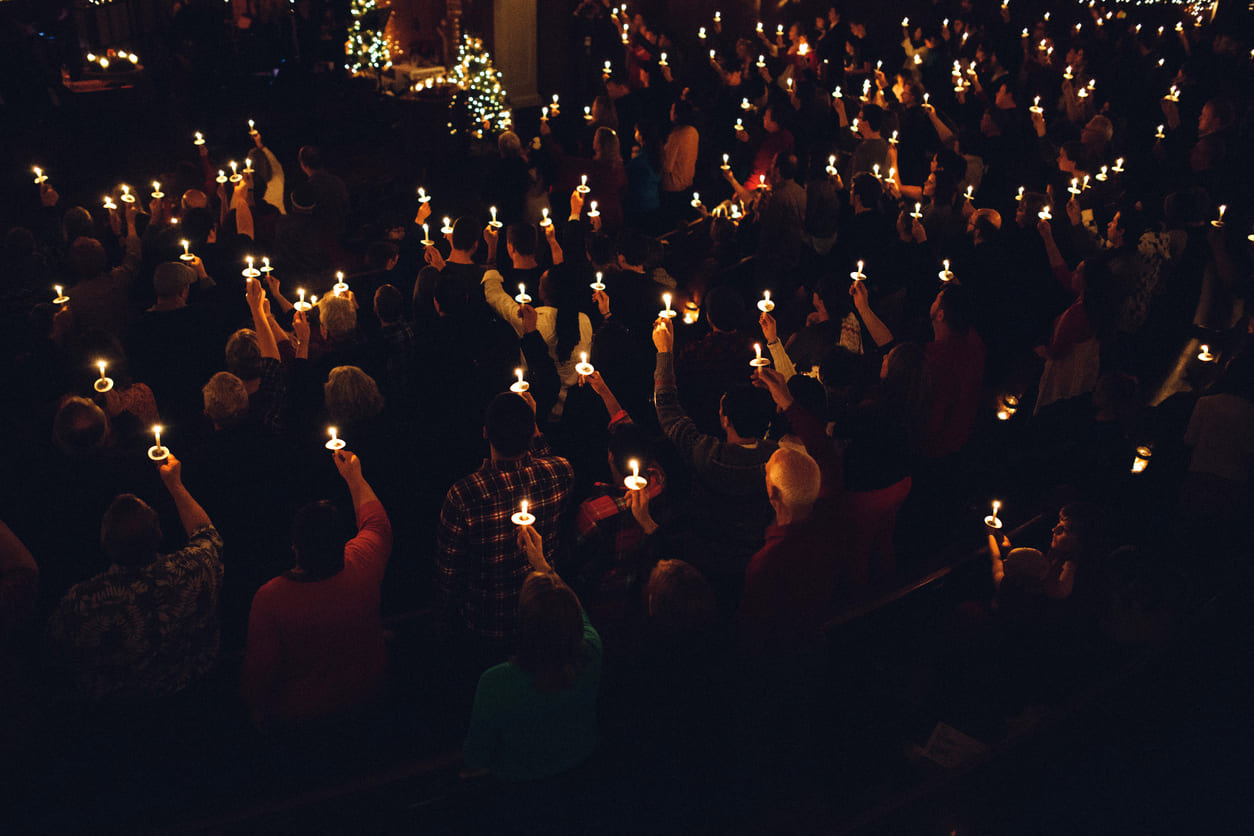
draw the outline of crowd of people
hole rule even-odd
[[[1075,488],[1048,546],[1012,549],[991,514],[989,595],[957,608],[943,630],[1038,642],[1044,632],[1143,643],[1167,634],[1162,576],[1136,548],[1109,553],[1149,510],[1119,501],[1184,453],[1166,510],[1180,528],[1243,540],[1254,412],[1249,286],[1251,44],[1220,22],[1179,16],[1178,7],[1061,6],[1040,18],[1031,3],[917,3],[901,21],[844,14],[839,4],[791,4],[779,29],[713,17],[698,33],[670,31],[605,0],[578,5],[595,102],[515,117],[535,134],[500,133],[478,210],[441,221],[438,195],[414,196],[410,216],[360,253],[347,244],[358,217],[352,190],[313,144],[285,162],[251,130],[242,167],[200,144],[149,189],[119,186],[100,207],[66,206],[51,179],[32,189],[28,223],[7,232],[3,254],[11,352],[4,368],[10,464],[0,536],[5,721],[29,746],[45,694],[56,704],[141,704],[193,690],[217,665],[239,665],[239,696],[259,734],[277,736],[367,714],[386,697],[390,669],[383,613],[433,608],[433,643],[464,687],[465,763],[508,782],[565,781],[599,748],[598,700],[661,754],[668,741],[712,740],[739,722],[754,753],[788,753],[837,601],[896,578],[901,540],[944,547],[973,529],[959,518],[989,501],[988,451],[1012,427],[1032,475],[1013,484]],[[741,694],[743,713],[702,700]]]

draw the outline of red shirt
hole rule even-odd
[[[246,703],[266,717],[288,722],[307,720],[349,710],[369,700],[382,686],[387,660],[380,610],[381,584],[392,545],[391,525],[381,502],[364,504],[357,512],[358,533],[345,547],[344,568],[332,577],[317,581],[304,581],[285,575],[272,579],[256,593],[251,608],[241,688]]]
[[[930,342],[925,346],[926,366],[933,385],[933,402],[927,419],[922,448],[923,455],[933,459],[956,453],[963,448],[971,436],[975,423],[981,394],[985,360],[985,346],[973,328],[964,334]]]

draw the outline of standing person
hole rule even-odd
[[[379,694],[385,679],[387,657],[380,611],[381,586],[392,545],[392,528],[385,510],[362,473],[360,459],[346,449],[334,452],[334,463],[349,489],[356,518],[357,535],[347,540],[336,506],[326,500],[307,505],[297,513],[292,526],[293,568],[263,586],[253,598],[240,691],[256,727],[299,725],[336,716],[363,707]]]
[[[690,102],[682,99],[673,103],[670,110],[671,129],[662,148],[660,178],[660,192],[663,211],[671,218],[678,217],[688,205],[690,199],[686,197],[691,188],[695,175],[695,169],[699,148],[699,133],[692,123],[694,111]]]
[[[157,513],[135,494],[117,495],[101,522],[101,545],[111,564],[107,571],[75,586],[61,599],[48,628],[55,653],[66,667],[80,696],[93,701],[108,699],[132,700],[160,698],[178,693],[209,672],[217,658],[219,647],[218,596],[223,579],[222,539],[205,511],[182,484],[180,461],[170,454],[158,472],[172,498],[188,539],[186,547],[165,556],[158,553],[162,535]]]

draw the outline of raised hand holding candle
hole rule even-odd
[[[34,183],[40,186],[48,180],[48,176],[44,174],[40,168],[36,166],[32,168],[35,174]]]
[[[575,371],[581,376],[587,376],[592,374],[595,370],[593,366],[588,362],[588,352],[581,352],[581,362],[576,364]]]
[[[938,277],[944,282],[948,282],[953,280],[954,276],[950,269],[950,260],[944,258],[943,263],[943,268]]]
[[[530,303],[533,299],[526,292],[524,283],[518,285],[519,289],[519,293],[514,297],[516,302],[521,305]]]
[[[252,118],[248,120],[249,130],[249,134],[255,137],[258,133],[255,127],[255,122]]]
[[[922,205],[921,202],[916,202],[914,210],[910,215],[913,219],[921,219],[923,215],[922,214],[921,209]]]
[[[998,513],[1002,502],[994,500],[992,504],[992,514],[984,518],[985,525],[994,529],[1000,529],[1004,526],[1002,522],[998,517]]]
[[[423,232],[423,238],[421,242],[424,246],[432,246],[433,242],[429,236],[429,226],[426,222],[422,224]]]
[[[491,219],[488,225],[494,229],[500,229],[503,225],[503,223],[497,220],[497,208],[494,206],[490,206],[490,213]]]
[[[663,292],[662,297],[664,304],[664,310],[660,311],[658,315],[660,318],[667,319],[675,318],[676,312],[671,308],[672,294]]]
[[[528,526],[535,523],[536,517],[528,511],[529,505],[525,499],[520,502],[520,511],[512,515],[511,520],[513,524],[520,526]]]
[[[755,343],[754,346],[755,354],[755,358],[749,362],[754,369],[764,367],[770,364],[770,360],[762,356],[761,345],[760,343]]]
[[[765,313],[769,313],[774,310],[775,304],[770,298],[770,290],[764,290],[763,299],[758,301],[757,305],[760,310]]]
[[[107,377],[105,372],[107,364],[105,360],[98,360],[97,364],[99,368],[100,378],[94,382],[94,388],[96,392],[103,393],[110,391],[113,387],[115,383],[111,379]]]
[[[587,175],[581,175],[581,181],[580,185],[576,187],[576,191],[581,194],[586,194],[590,192],[590,189],[587,185]]]
[[[867,277],[863,271],[864,269],[864,261],[860,259],[857,263],[857,270],[849,275],[855,281],[865,281]]]
[[[64,304],[69,301],[69,297],[63,293],[63,286],[59,285],[54,285],[54,289],[57,295],[53,300],[54,304]]]
[[[169,449],[161,444],[161,433],[162,429],[161,425],[156,425],[152,428],[155,438],[155,442],[153,446],[149,448],[147,454],[151,461],[157,462],[166,460],[169,456]]]
[[[628,462],[632,472],[630,476],[625,477],[625,486],[630,490],[639,490],[644,488],[647,484],[647,480],[639,475],[639,469],[640,465],[638,460],[633,459]]]
[[[590,209],[588,213],[588,218],[595,218],[600,216],[600,213],[597,208],[597,201],[593,200],[590,204]],[[549,223],[551,224],[551,220]],[[544,225],[542,222],[542,226]]]
[[[120,187],[122,191],[120,198],[124,203],[134,203],[136,199],[130,192],[128,185],[124,184]]]
[[[725,171],[730,170],[729,158],[729,154],[723,153],[723,164],[719,167]]]
[[[521,368],[516,368],[516,374],[517,380],[510,387],[510,391],[519,394],[529,391],[529,383],[524,378],[524,370]]]
[[[553,222],[549,215],[549,209],[546,207],[542,209],[542,219],[540,223],[540,227],[547,227],[552,226]]]

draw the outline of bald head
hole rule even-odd
[[[183,193],[181,200],[181,207],[184,212],[193,209],[204,208],[208,208],[208,198],[200,189],[189,189]]]
[[[798,450],[781,447],[768,460],[765,470],[766,483],[769,498],[777,510],[782,505],[798,517],[807,515],[818,497],[821,485],[820,468],[812,457]]]

